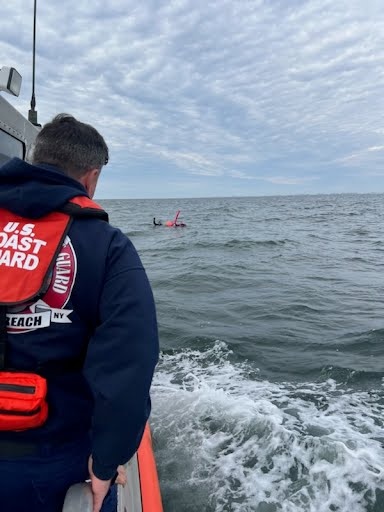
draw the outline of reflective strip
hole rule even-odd
[[[0,382],[0,391],[17,392],[27,394],[32,394],[34,393],[36,388],[33,386],[28,386],[13,384],[1,384]]]

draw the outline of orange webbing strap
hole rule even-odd
[[[148,422],[145,428],[143,437],[137,453],[137,457],[139,469],[140,484],[142,503],[142,512],[163,512],[160,488],[154,455],[153,453],[151,435]]]
[[[60,211],[64,212],[76,218],[98,218],[107,222],[108,222],[108,215],[102,208],[102,207],[92,200],[87,196],[77,196],[71,199],[70,199],[68,203],[61,208]]]
[[[102,207],[99,205],[94,201],[87,196],[76,196],[69,200],[70,203],[78,205],[82,208],[92,208],[102,210]]]

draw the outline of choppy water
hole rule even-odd
[[[384,512],[384,195],[331,195],[254,198],[232,198],[165,200],[120,200],[100,202],[110,211],[111,221],[128,235],[138,249],[151,281],[157,304],[162,353],[153,387],[153,412],[151,421],[165,512],[331,512]],[[180,207],[187,228],[152,227],[152,217],[171,219]]]

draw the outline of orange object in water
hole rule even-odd
[[[176,213],[175,218],[173,221],[168,220],[167,222],[166,220],[165,226],[169,227],[178,226],[177,224],[177,220],[180,213],[180,211],[179,209]]]
[[[139,469],[142,507],[142,512],[163,512],[160,488],[158,478],[156,464],[152,447],[152,440],[149,425],[147,422],[144,432],[137,454],[138,465]]]
[[[175,225],[177,224],[177,220],[179,216],[180,212],[180,211],[179,209],[176,213],[175,220],[174,218],[173,224]]]

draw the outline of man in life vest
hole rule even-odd
[[[73,484],[90,478],[94,502],[93,512],[110,512],[116,509],[116,486],[112,484],[120,467],[137,451],[150,411],[150,388],[159,350],[156,314],[152,290],[137,252],[128,238],[108,223],[106,213],[92,200],[101,170],[108,160],[108,149],[103,137],[92,127],[64,113],[45,125],[38,134],[30,164],[15,157],[0,168],[0,508],[5,512],[58,512],[62,510],[66,491]],[[125,475],[120,475],[116,481],[122,483]]]

